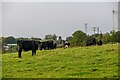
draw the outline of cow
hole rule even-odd
[[[70,43],[69,42],[65,42],[64,44],[64,48],[68,48],[70,45]]]
[[[86,46],[89,46],[96,45],[96,39],[95,38],[91,38],[86,41]]]
[[[38,48],[38,44],[39,42],[38,41],[28,40],[19,40],[17,41],[18,51],[18,57],[21,58],[22,50],[26,51],[30,51],[31,49],[32,53],[32,57],[34,55],[36,55],[36,51]]]
[[[41,41],[39,47],[40,50],[44,49],[45,50],[49,50],[57,48],[56,47],[56,43],[52,40],[47,40],[45,41]]]
[[[46,44],[48,44],[44,41],[45,42],[40,42],[39,47],[40,50],[44,49],[45,51],[47,46]]]
[[[46,46],[47,50],[53,49],[53,41],[51,40],[49,41],[47,41],[47,48]]]
[[[102,46],[102,40],[99,40],[97,43],[97,45]]]
[[[57,45],[55,41],[53,43],[53,49],[56,49]]]

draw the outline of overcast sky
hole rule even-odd
[[[55,34],[64,38],[70,36],[74,31],[79,30],[85,31],[85,27],[84,23],[88,23],[88,34],[93,34],[93,30],[92,27],[100,27],[100,30],[103,32],[108,32],[111,30],[112,30],[113,25],[112,16],[113,18],[112,10],[118,11],[118,3],[116,2],[3,2],[2,5],[2,28],[2,34],[0,34],[1,35],[5,36],[24,37],[39,37],[43,38],[45,35],[50,34]],[[117,30],[117,21],[118,17],[116,12],[115,19],[115,26]]]

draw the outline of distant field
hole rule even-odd
[[[4,78],[105,78],[103,77],[110,78],[118,78],[118,45],[116,44],[108,44],[106,45],[100,46],[82,47],[76,47],[64,49],[63,48],[59,48],[59,49],[43,51],[37,50],[37,55],[35,56],[31,56],[31,51],[27,52],[23,52],[22,57],[23,58],[18,58],[18,54],[16,53],[14,53],[2,54],[2,67],[3,71],[2,76]]]

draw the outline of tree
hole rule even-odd
[[[86,40],[87,35],[82,31],[80,30],[75,31],[72,35],[72,37],[67,38],[71,41],[68,42],[70,42],[72,46],[83,46]]]
[[[115,44],[115,42],[120,42],[120,31],[116,31],[118,32],[113,32],[112,35],[112,40]]]
[[[41,40],[41,38],[31,37],[31,40]]]
[[[66,38],[66,42],[67,40],[69,42],[72,38],[72,36],[70,36]]]
[[[51,35],[53,34],[49,34],[45,36],[45,39],[48,40],[57,40],[57,36],[55,34]]]
[[[4,45],[11,44],[15,44],[16,43],[16,39],[12,36],[11,36],[4,38],[3,36],[2,41],[3,46]]]
[[[103,33],[102,40],[104,44],[111,42],[112,42],[112,37],[109,33],[105,33],[104,35]]]
[[[20,38],[16,38],[16,40],[29,40],[29,38],[28,38],[18,37]]]
[[[57,41],[58,41],[59,44],[63,43],[62,42],[62,38],[63,37],[59,36]]]

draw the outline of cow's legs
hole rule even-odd
[[[18,51],[18,57],[21,58],[22,49],[21,49],[19,50]]]
[[[19,42],[17,43],[18,47],[17,45],[18,53],[18,57],[21,58],[22,48],[22,44]]]
[[[35,55],[36,55],[36,50],[32,50],[32,56]]]

